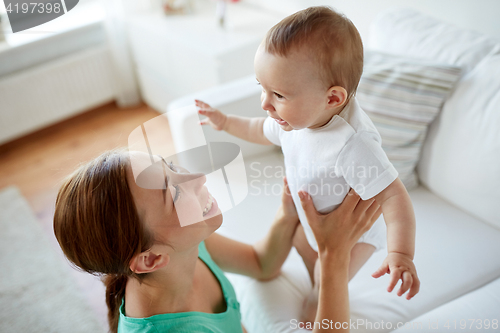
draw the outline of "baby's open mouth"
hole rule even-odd
[[[288,125],[288,123],[282,119],[280,118],[273,118],[278,124],[283,126]]]
[[[272,115],[270,111],[266,111],[268,116],[275,120],[278,124],[284,126],[288,125],[288,123],[284,120],[280,118],[277,118]]]

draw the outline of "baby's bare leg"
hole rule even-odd
[[[304,304],[301,321],[308,322],[314,322],[316,315],[318,304],[320,273],[320,267],[319,260],[316,260],[314,268],[314,280],[313,290],[307,298]],[[359,270],[366,262],[375,251],[376,249],[373,245],[365,243],[357,243],[351,251],[349,270],[349,280],[352,279]],[[324,318],[320,318],[320,320]]]
[[[376,250],[375,246],[367,243],[358,243],[352,248],[351,252],[349,270],[349,280],[351,280],[360,269],[367,261]]]

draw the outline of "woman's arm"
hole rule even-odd
[[[319,304],[315,322],[320,323],[320,329],[316,325],[313,332],[326,331],[338,331],[349,332],[350,313],[349,308],[348,285],[348,272],[351,249],[363,233],[367,231],[381,214],[381,209],[374,199],[363,201],[352,189],[339,208],[326,215],[319,214],[314,207],[311,197],[306,192],[299,192],[299,196],[307,218],[318,244],[318,253],[321,269],[319,289]]]
[[[212,258],[220,268],[228,272],[236,273],[263,280],[271,279],[277,276],[292,247],[292,239],[299,221],[295,208],[288,189],[286,179],[284,179],[284,191],[282,197],[282,204],[279,209],[270,230],[263,240],[259,241],[254,246],[239,242],[215,233],[208,237],[205,241],[206,246]]]

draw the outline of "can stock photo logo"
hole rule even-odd
[[[74,8],[78,4],[79,0],[41,0],[37,1],[29,0],[3,0],[12,31],[14,33],[26,30],[40,25],[53,20],[65,14]]]
[[[248,185],[245,165],[241,148],[237,144],[229,142],[206,142],[199,120],[195,104],[172,110],[149,120],[133,130],[128,137],[129,158],[135,183],[139,188],[154,190],[169,190],[171,199],[179,222],[182,227],[195,224],[217,216],[235,207],[243,201],[248,195]],[[176,152],[169,151],[167,143],[169,139],[168,115],[186,118],[183,123],[186,132],[190,134],[191,145],[182,147],[176,147]],[[188,199],[196,197],[194,201]]]

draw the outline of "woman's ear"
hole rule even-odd
[[[168,254],[156,254],[148,250],[137,255],[131,260],[130,264],[130,268],[133,272],[137,274],[146,273],[150,273],[155,271],[160,268],[165,267],[169,262],[169,258]]]
[[[346,89],[340,86],[334,86],[329,89],[327,93],[328,95],[328,107],[332,107],[334,108],[343,106],[346,103],[348,96]]]

